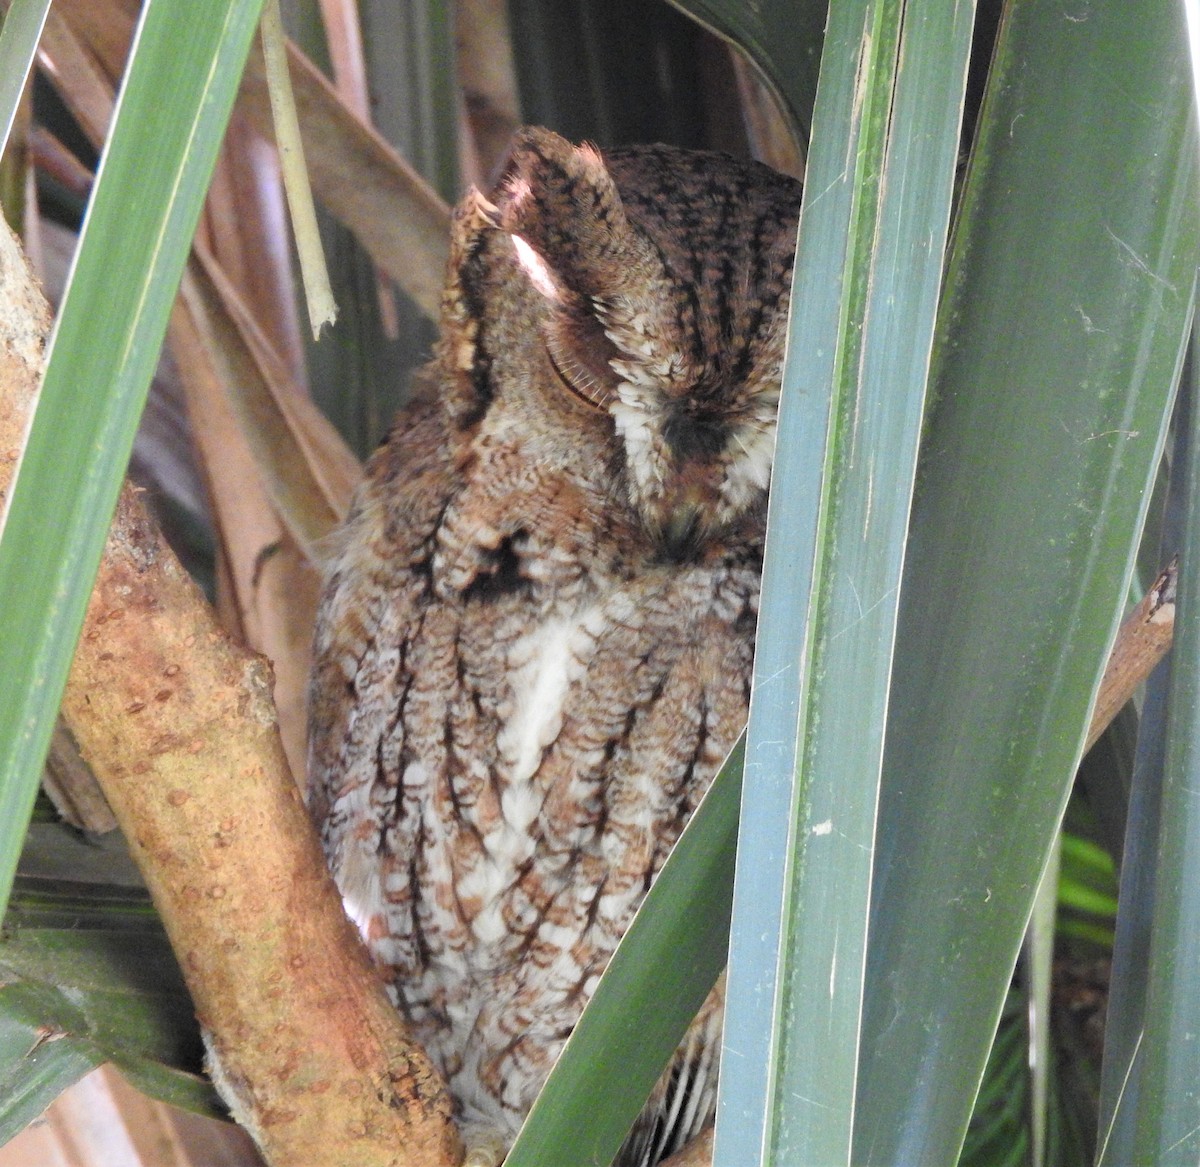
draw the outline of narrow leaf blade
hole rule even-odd
[[[1158,850],[1151,935],[1147,966],[1144,1030],[1132,1160],[1170,1167],[1182,1167],[1200,1160],[1200,952],[1200,736],[1200,612],[1196,601],[1200,585],[1200,414],[1194,394],[1189,401],[1185,466],[1174,468],[1186,476],[1186,512],[1180,569],[1179,606],[1171,665],[1166,759],[1158,837]]]
[[[952,1162],[958,1151],[1018,948],[1073,775],[1096,686],[1125,596],[1182,351],[1196,257],[1195,179],[1177,14],[1172,5],[1094,7],[1085,21],[1063,20],[1061,9],[1037,3],[1010,7],[1003,24],[947,281],[934,391],[905,582],[885,763],[855,1144],[862,1163]]]
[[[0,526],[0,643],[5,644],[5,668],[0,671],[0,821],[21,830],[28,821],[56,710],[178,281],[257,18],[258,5],[229,1],[196,7],[151,0],[143,14],[108,149],[103,158],[75,264],[52,340],[41,395]],[[0,904],[6,902],[16,860],[16,847],[5,848],[0,869]]]
[[[4,151],[33,60],[50,5],[50,0],[13,0],[0,28],[0,154]]]
[[[849,1162],[876,806],[899,585],[951,194],[973,11],[970,5],[932,5],[910,21],[903,4],[832,4],[830,12],[796,267],[792,324],[772,496],[750,724],[731,956],[725,1048],[737,1051],[723,1066],[715,1162]],[[816,414],[825,401],[833,403],[828,428]]]

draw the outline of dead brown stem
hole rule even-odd
[[[379,134],[359,120],[310,61],[289,42],[289,64],[312,186],[318,201],[355,233],[378,267],[408,293],[421,310],[433,319],[438,315],[448,244],[449,209],[418,173],[390,147]],[[138,7],[134,0],[62,0],[54,9],[112,80],[119,76]],[[239,98],[239,107],[262,134],[274,141],[262,56],[257,47],[250,52]]]

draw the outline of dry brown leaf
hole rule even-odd
[[[55,6],[101,67],[111,86],[115,89],[122,76],[133,32],[140,15],[141,0],[57,0]]]
[[[362,123],[315,66],[289,41],[289,63],[312,185],[318,200],[356,235],[375,263],[395,281],[431,319],[438,315],[449,238],[449,208],[423,179],[378,133]],[[58,0],[56,8],[111,76],[119,75],[138,12],[135,0]],[[240,106],[264,137],[272,134],[270,109],[261,54],[256,48],[250,52],[239,98]]]
[[[94,147],[98,148],[103,144],[112,112],[115,81],[66,18],[60,6],[56,5],[49,10],[39,49],[39,59],[70,111]]]
[[[366,124],[370,124],[370,101],[357,0],[320,0],[320,9],[337,93],[343,102]]]
[[[295,778],[303,785],[306,748],[306,692],[311,632],[319,581],[312,567],[311,543],[335,523],[340,503],[322,492],[309,459],[324,448],[349,457],[329,425],[309,420],[307,440],[289,432],[288,421],[317,414],[304,388],[304,356],[297,316],[285,206],[275,148],[235,107],[218,163],[183,290],[194,331],[185,338],[177,321],[170,330],[173,352],[198,335],[205,341],[204,370],[183,369],[196,448],[210,492],[219,538],[218,600],[228,628],[271,658],[275,668],[277,705],[284,744]],[[224,403],[200,401],[195,394],[218,390],[224,393]],[[241,430],[241,440],[229,442],[228,425],[231,416]],[[218,265],[201,240],[208,240],[221,258]],[[215,431],[207,432],[196,421],[203,414]],[[210,275],[197,277],[204,253]],[[230,305],[238,311],[238,325],[230,321]],[[211,291],[214,280],[221,284],[221,297]],[[294,406],[281,414],[280,401]],[[243,488],[230,490],[231,479]]]
[[[739,101],[745,122],[746,131],[754,157],[781,172],[803,181],[805,168],[804,155],[800,149],[776,98],[755,67],[736,49],[729,46],[728,50],[736,77]]]
[[[298,782],[304,782],[306,745],[306,691],[311,633],[319,587],[319,577],[277,518],[228,399],[223,378],[213,362],[203,328],[182,301],[176,301],[167,333],[185,390],[201,470],[207,486],[237,619],[225,625],[271,659],[275,672],[275,698],[288,759]]]
[[[319,560],[313,548],[345,514],[361,471],[359,463],[331,424],[310,399],[290,383],[288,370],[257,327],[255,319],[217,263],[203,248],[197,248],[182,287],[182,294],[208,342],[211,362],[218,368],[266,488],[290,532],[314,562]]]
[[[246,304],[251,305],[257,325],[289,369],[289,379],[301,387],[306,385],[304,345],[296,309],[295,288],[285,202],[274,143],[267,141],[235,106],[220,151],[196,239],[212,253]]]
[[[60,816],[67,822],[78,829],[100,834],[114,830],[118,824],[93,773],[81,756],[76,741],[62,719],[58,718],[55,724],[42,781],[43,788]]]
[[[395,281],[431,319],[438,314],[448,248],[450,210],[425,181],[377,133],[362,123],[338,98],[332,86],[296,47],[289,42],[289,61],[314,193],[326,208],[355,234],[374,262]],[[256,125],[265,133],[269,131],[269,109],[260,54],[251,51],[239,98]]]
[[[90,192],[93,175],[63,143],[43,126],[35,126],[32,131],[30,142],[34,165],[37,170],[47,174],[71,193],[86,197]]]
[[[484,176],[489,175],[504,156],[513,133],[521,122],[507,2],[503,0],[461,0],[454,7],[458,78],[464,95],[467,118],[475,148],[477,171]]]

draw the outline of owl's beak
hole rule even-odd
[[[699,526],[699,511],[694,506],[673,510],[662,533],[662,543],[670,558],[674,560],[681,560],[687,558],[694,545],[695,536]]]
[[[660,540],[664,551],[669,559],[676,562],[682,562],[694,554],[705,532],[706,500],[701,489],[693,486],[682,493],[680,497],[672,501],[660,531]]]

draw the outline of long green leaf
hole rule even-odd
[[[141,19],[131,60],[51,346],[41,396],[0,526],[0,641],[5,659],[0,672],[0,906],[7,901],[19,840],[27,823],[60,696],[171,305],[257,19],[258,3],[227,0],[197,5],[181,0],[149,0]]]
[[[4,151],[32,63],[50,5],[50,0],[12,0],[0,31],[0,154]]]
[[[1155,1163],[1156,1167],[1182,1167],[1200,1159],[1200,875],[1200,604],[1200,415],[1194,395],[1190,400],[1186,463],[1176,470],[1185,474],[1187,503],[1180,571],[1179,604],[1171,666],[1166,762],[1163,786],[1152,929],[1147,968],[1144,1031],[1132,1155],[1135,1162]]]
[[[1050,1167],[1047,1155],[1048,1116],[1051,1091],[1051,1019],[1052,973],[1055,943],[1056,893],[1060,867],[1060,835],[1055,840],[1035,898],[1025,941],[1025,958],[1029,1039],[1027,1049],[1031,1078],[1029,1123],[1032,1146],[1031,1167]]]
[[[1121,858],[1120,887],[1104,1038],[1104,1051],[1099,1096],[1096,1162],[1101,1167],[1120,1167],[1131,1160],[1144,1060],[1140,1056],[1147,988],[1146,961],[1151,942],[1165,768],[1167,715],[1170,657],[1151,674],[1142,705]],[[1182,541],[1185,505],[1184,473],[1174,473],[1170,476],[1158,560],[1164,561],[1176,553]],[[1187,424],[1177,424],[1172,463],[1176,468],[1187,464]],[[1189,395],[1182,395],[1181,407],[1189,401]]]
[[[953,179],[974,6],[936,3],[915,16],[902,3],[835,3],[830,7],[793,291],[793,312],[772,493],[747,755],[731,949],[725,1050],[714,1162],[724,1167],[761,1162],[849,1162],[876,806],[899,585]],[[833,402],[828,434],[822,413]]]
[[[146,893],[124,888],[86,887],[43,880],[25,880],[18,886],[0,938],[0,1144],[32,1120],[64,1089],[97,1065],[111,1062],[149,1095],[204,1113],[219,1110],[214,1090],[199,1075],[201,1046],[190,999],[168,943]]]
[[[1125,597],[1182,351],[1197,253],[1195,172],[1178,11],[1169,1],[1133,6],[1115,0],[1089,6],[1085,19],[1065,19],[1061,4],[1036,1],[1010,6],[1000,33],[952,257],[935,366],[937,403],[928,425],[904,588],[885,762],[855,1142],[855,1161],[884,1164],[954,1162],[1035,892],[1069,790],[1098,677]]]

